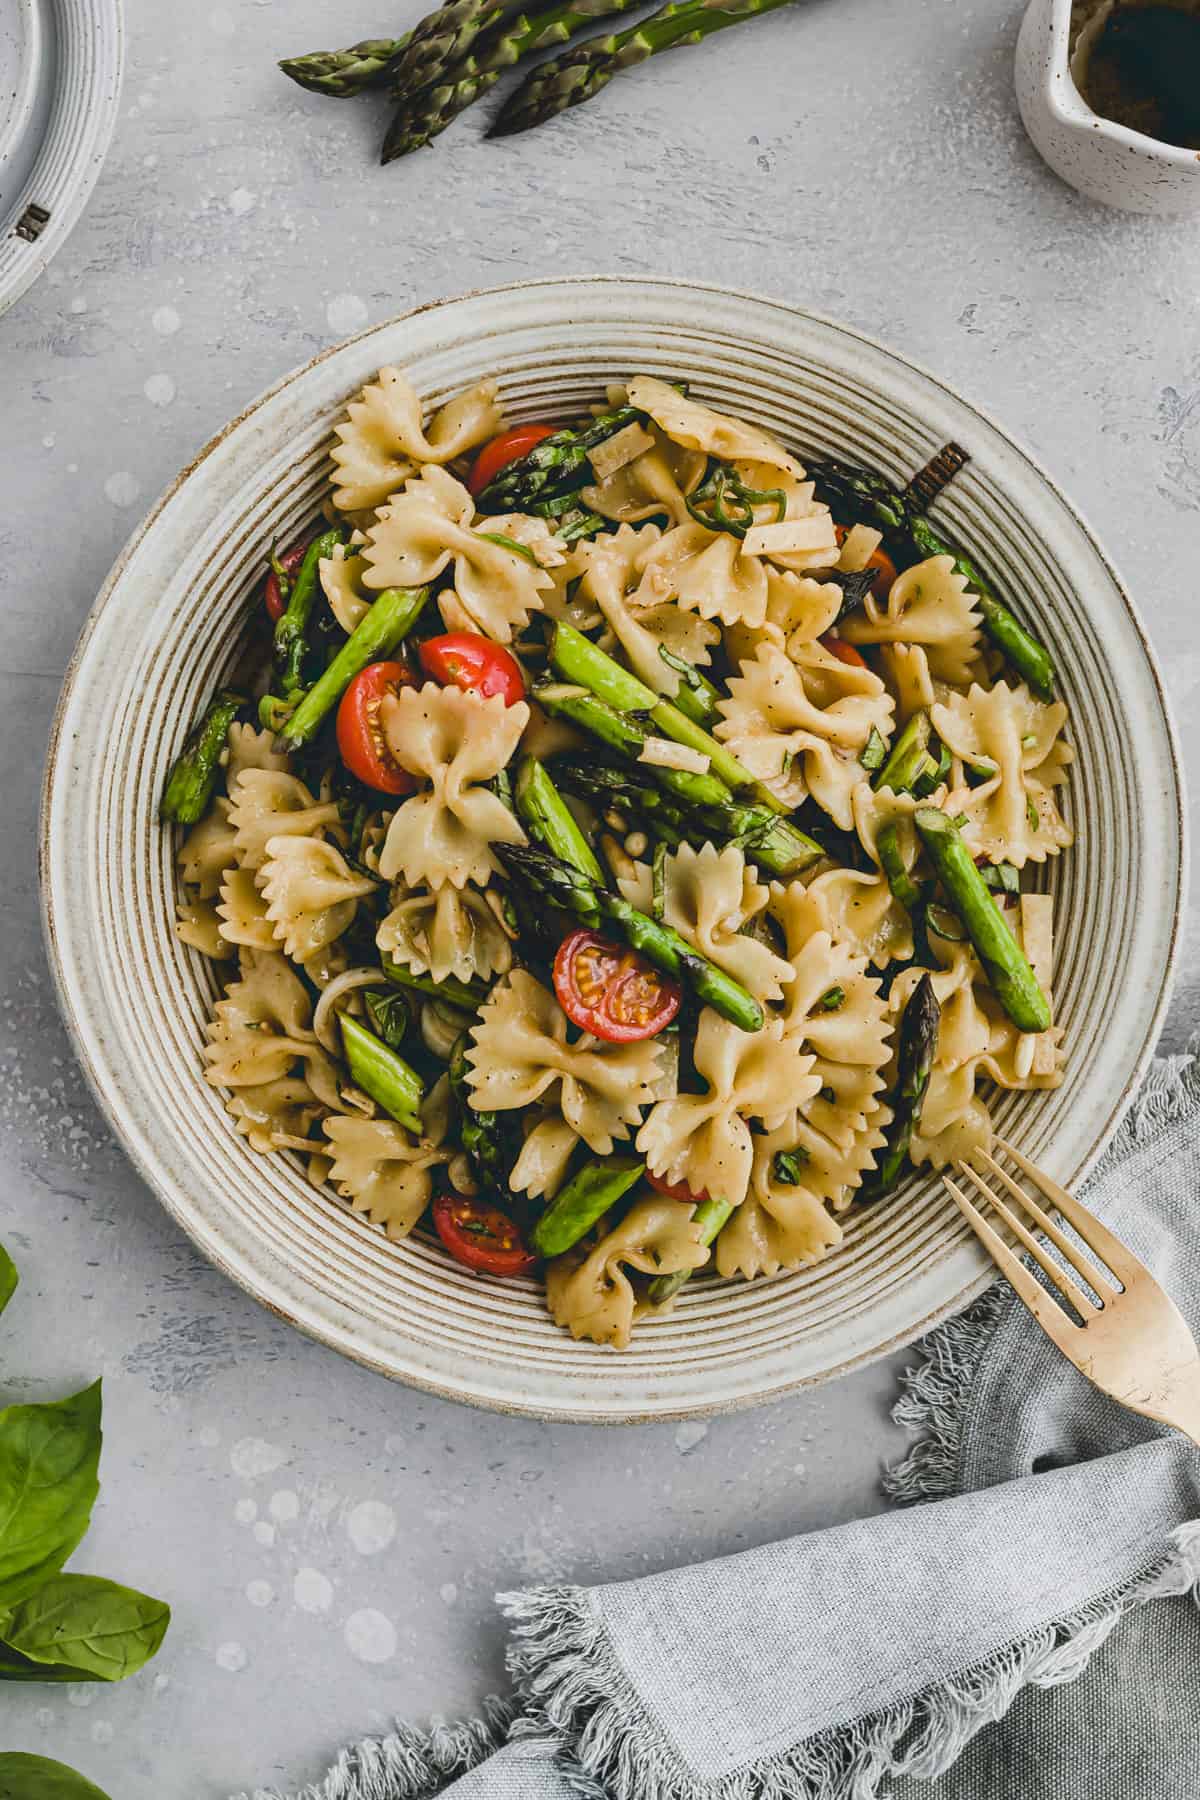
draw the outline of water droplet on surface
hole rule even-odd
[[[241,1524],[250,1524],[256,1519],[258,1510],[257,1503],[248,1496],[237,1501],[234,1510],[235,1519]]]
[[[171,376],[165,373],[157,373],[150,376],[144,384],[143,391],[147,399],[154,405],[161,408],[170,405],[176,396],[176,385]]]
[[[215,1653],[215,1660],[218,1666],[227,1672],[239,1672],[247,1666],[248,1658],[247,1653],[242,1645],[233,1640],[220,1645]]]
[[[293,1598],[297,1607],[306,1612],[316,1614],[327,1612],[332,1604],[333,1594],[332,1584],[324,1574],[314,1568],[306,1567],[297,1571],[293,1583]]]
[[[330,330],[339,335],[347,335],[358,330],[368,322],[368,309],[359,296],[351,293],[342,293],[330,299],[326,306],[326,318]]]
[[[163,305],[155,310],[152,316],[152,325],[155,332],[164,337],[173,335],[180,330],[182,322],[179,314],[176,309],[168,305]]]
[[[234,1473],[246,1480],[252,1480],[274,1472],[287,1460],[286,1452],[259,1437],[249,1436],[239,1440],[232,1449],[230,1460]]]
[[[269,1510],[273,1518],[280,1523],[293,1522],[299,1515],[300,1506],[298,1494],[291,1490],[278,1490],[270,1499]]]
[[[130,471],[116,471],[107,478],[104,484],[105,494],[112,504],[121,508],[129,507],[135,503],[140,493],[140,483]]]
[[[388,1546],[395,1537],[397,1526],[394,1510],[387,1503],[376,1501],[365,1501],[354,1507],[347,1518],[347,1531],[353,1545],[363,1555],[377,1554]]]
[[[367,1664],[377,1664],[389,1661],[396,1652],[397,1640],[395,1627],[385,1615],[373,1608],[366,1608],[352,1614],[347,1618],[344,1628],[344,1637],[347,1647],[355,1658]]]
[[[270,1605],[274,1598],[274,1591],[270,1583],[262,1579],[253,1579],[247,1585],[245,1591],[247,1599],[251,1605],[257,1608],[263,1608]]]

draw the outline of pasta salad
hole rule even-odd
[[[233,683],[214,697],[169,775],[161,814],[178,827],[179,938],[219,966],[223,988],[206,1031],[205,1073],[253,1150],[304,1156],[309,1175],[395,1240],[427,1224],[459,1263],[496,1279],[541,1274],[551,1316],[576,1337],[625,1347],[637,1317],[665,1306],[697,1270],[748,1279],[814,1264],[838,1246],[849,1207],[876,1203],[911,1165],[944,1166],[990,1143],[989,1091],[1058,1086],[1064,1057],[1052,1002],[1052,899],[1031,878],[1073,841],[1060,803],[1071,754],[1051,658],[968,558],[940,535],[928,508],[966,458],[950,445],[902,490],[865,467],[800,458],[766,431],[704,405],[681,383],[636,375],[572,424],[505,424],[492,381],[455,396],[429,416],[402,372],[385,367],[336,426],[325,517],[270,564]]]

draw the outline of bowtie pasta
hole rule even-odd
[[[680,381],[636,374],[569,424],[505,423],[496,381],[424,405],[401,370],[384,368],[336,425],[324,517],[270,565],[259,597],[272,621],[272,655],[253,682],[218,692],[169,774],[161,814],[177,825],[178,939],[212,962],[222,989],[206,1029],[202,1068],[251,1150],[298,1157],[314,1187],[388,1239],[432,1231],[453,1258],[488,1279],[542,1277],[550,1317],[573,1336],[617,1349],[697,1277],[751,1280],[808,1267],[836,1251],[857,1209],[879,1203],[914,1165],[940,1168],[991,1144],[990,1094],[1059,1085],[1067,1051],[1053,1012],[1053,908],[1044,873],[1071,844],[1067,715],[1048,653],[929,520],[933,477],[896,489],[868,469],[808,459],[757,422],[718,411]]]

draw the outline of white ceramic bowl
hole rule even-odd
[[[297,1162],[251,1153],[200,1074],[201,1031],[216,989],[209,967],[174,938],[171,845],[155,814],[163,778],[193,718],[231,663],[240,622],[272,539],[288,540],[312,515],[322,493],[330,425],[349,396],[385,362],[405,366],[427,402],[494,371],[513,418],[566,416],[633,371],[687,377],[700,397],[775,429],[792,445],[858,457],[900,477],[951,437],[973,458],[937,509],[1047,641],[1060,667],[1080,760],[1069,798],[1080,844],[1049,873],[1058,903],[1057,1005],[1070,1053],[1067,1081],[1056,1093],[1001,1097],[997,1120],[1060,1179],[1075,1180],[1099,1152],[1151,1054],[1165,1002],[1183,883],[1180,775],[1161,684],[1132,607],[1094,540],[1044,474],[988,419],[910,363],[841,326],[765,299],[665,280],[594,278],[537,282],[434,305],[369,331],[317,359],[256,402],[197,458],[134,537],[96,604],[66,680],[51,747],[41,832],[48,942],[68,1023],[101,1102],[136,1166],[204,1252],[279,1315],[370,1366],[435,1392],[514,1412],[600,1422],[702,1414],[765,1399],[846,1370],[907,1342],[986,1286],[989,1269],[934,1180],[915,1180],[850,1224],[846,1244],[818,1268],[751,1284],[697,1279],[668,1318],[641,1323],[626,1353],[574,1343],[550,1323],[537,1284],[475,1279],[421,1238],[397,1245],[307,1182]]]
[[[1053,171],[1087,197],[1118,209],[1166,216],[1200,210],[1200,152],[1157,140],[1095,113],[1083,98],[1075,79],[1081,58],[1103,21],[1101,14],[1080,38],[1074,59],[1068,54],[1072,0],[1030,0],[1019,32],[1015,63],[1016,92],[1023,122],[1034,145]]]

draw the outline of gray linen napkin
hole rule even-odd
[[[1198,1800],[1200,1768],[1200,1451],[1100,1396],[1061,1358],[1003,1284],[924,1343],[896,1413],[918,1436],[911,1455],[887,1479],[894,1500],[933,1502],[705,1564],[597,1589],[543,1588],[498,1597],[512,1624],[510,1666],[516,1699],[461,1727],[398,1731],[349,1750],[323,1783],[295,1800],[573,1800],[1009,1800]],[[1150,1263],[1200,1330],[1200,1059],[1158,1062],[1084,1195]]]

